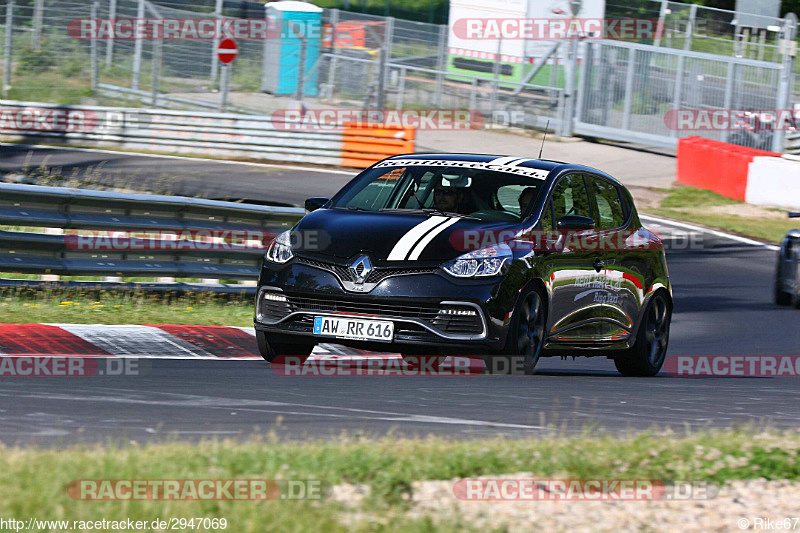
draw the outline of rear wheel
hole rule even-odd
[[[522,295],[513,314],[505,346],[502,351],[502,355],[495,356],[505,358],[509,364],[508,369],[512,374],[518,367],[518,362],[521,361],[523,370],[526,375],[531,375],[535,373],[535,368],[540,358],[544,342],[547,312],[544,298],[538,288],[532,288]]]
[[[671,319],[671,311],[667,298],[663,292],[657,292],[648,303],[633,347],[618,354],[614,360],[617,370],[625,376],[654,376],[659,372],[665,360],[667,352]]]
[[[314,348],[314,344],[304,344],[280,342],[276,342],[274,339],[270,339],[270,335],[264,331],[255,331],[259,352],[266,361],[271,362],[278,356],[309,356]]]

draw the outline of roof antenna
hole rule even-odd
[[[539,154],[538,159],[541,159],[543,149],[546,137],[547,131],[549,127],[549,124],[550,120],[548,119],[544,133],[540,150]]]

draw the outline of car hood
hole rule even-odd
[[[305,216],[294,229],[293,240],[295,251],[304,256],[335,260],[348,260],[359,254],[368,255],[373,262],[380,265],[396,265],[411,261],[418,262],[443,262],[457,257],[486,243],[491,244],[494,239],[506,240],[520,229],[520,223],[496,222],[434,214],[351,211],[340,209],[319,209]]]

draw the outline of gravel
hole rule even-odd
[[[442,481],[421,481],[412,483],[413,493],[407,513],[409,519],[428,517],[435,523],[451,523],[467,524],[477,530],[506,530],[510,533],[531,531],[542,527],[549,531],[591,532],[602,531],[726,531],[763,530],[769,527],[766,518],[774,521],[790,519],[781,529],[800,530],[800,519],[795,523],[791,518],[800,516],[800,483],[784,481],[770,481],[763,479],[727,482],[713,498],[675,501],[461,501],[454,496],[453,485],[458,480]],[[365,486],[341,485],[334,488],[333,499],[356,509],[368,492]],[[356,512],[343,519],[348,522],[375,519],[368,513]],[[489,478],[533,479],[529,473],[493,476]],[[771,529],[779,529],[773,522]],[[713,485],[709,493],[715,493]]]

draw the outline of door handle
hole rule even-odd
[[[598,258],[594,261],[593,266],[596,271],[599,272],[605,267],[605,262]]]

